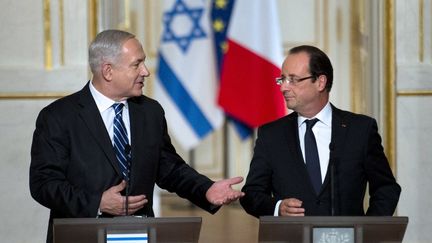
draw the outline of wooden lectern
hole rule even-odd
[[[150,218],[124,217],[116,218],[78,218],[54,219],[53,230],[54,243],[103,243],[119,241],[113,238],[110,242],[110,237],[118,235],[146,235],[135,241],[130,237],[124,242],[134,242],[163,243],[174,242],[197,243],[199,238],[202,220],[201,217],[172,217]]]
[[[343,216],[329,216],[281,217],[266,216],[260,217],[259,230],[259,242],[262,243],[288,242],[303,243],[396,243],[401,243],[408,223],[408,217],[392,217],[358,216],[353,217]]]

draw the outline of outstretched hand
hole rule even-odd
[[[244,192],[239,191],[232,189],[232,185],[238,184],[242,182],[243,181],[243,177],[233,177],[235,178],[231,178],[217,181],[210,187],[206,193],[206,197],[208,201],[214,205],[220,206],[226,204],[228,204],[244,196]]]

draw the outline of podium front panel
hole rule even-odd
[[[351,217],[345,216],[328,216],[320,217],[316,216],[296,217],[281,217],[265,216],[260,218],[259,231],[259,237],[258,241],[261,243],[280,243],[284,242],[307,243],[313,243],[313,235],[314,229],[347,229],[349,231],[354,231],[354,243],[378,243],[380,242],[395,243],[402,242],[408,221],[408,217],[382,217],[360,216]]]
[[[88,218],[78,218],[54,219],[53,230],[54,243],[105,243],[107,233],[113,234],[120,233],[124,234],[139,233],[144,233],[148,234],[149,242],[165,243],[174,242],[198,243],[202,220],[200,217],[179,217],[147,218],[125,217],[117,218],[102,218],[98,219]]]

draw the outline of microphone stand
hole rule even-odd
[[[127,175],[125,179],[126,180],[125,195],[125,213],[127,217],[129,214],[128,204],[129,202],[128,198],[130,193],[129,191],[130,183],[130,176],[131,158],[131,146],[128,144],[126,144],[125,149],[126,156],[127,162]]]
[[[330,185],[331,209],[331,216],[335,216],[335,197],[334,193],[335,189],[334,180],[334,162],[332,161],[330,161]]]
[[[331,212],[331,216],[335,216],[335,159],[333,153],[334,155],[334,147],[335,147],[333,142],[332,141],[329,145],[330,154],[329,157],[330,179],[330,200]]]
[[[129,180],[127,177],[126,181],[125,196],[126,197],[125,202],[125,215],[128,216],[128,204],[129,188]]]

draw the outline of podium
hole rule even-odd
[[[177,242],[194,243],[198,242],[202,221],[201,217],[171,217],[149,218],[125,217],[119,217],[117,218],[76,218],[54,219],[53,226],[53,231],[54,243],[99,243],[122,242],[133,243],[137,242],[160,243]]]
[[[260,217],[259,228],[259,243],[280,243],[284,242],[307,243],[384,243],[398,243],[402,241],[408,222],[408,217],[391,217],[357,216],[353,217],[343,216],[316,216],[294,217],[281,217],[266,216]]]

